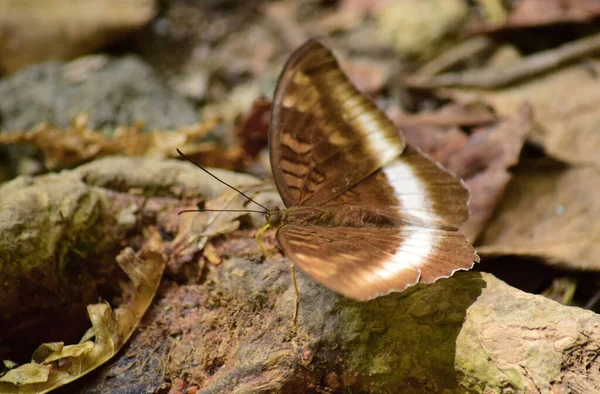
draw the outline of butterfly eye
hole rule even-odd
[[[277,208],[272,210],[267,214],[267,221],[271,227],[277,227],[281,226],[282,218],[282,211]]]

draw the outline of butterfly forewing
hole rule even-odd
[[[448,277],[457,270],[469,269],[478,258],[473,248],[458,230],[468,217],[468,192],[460,180],[405,143],[401,135],[381,110],[354,88],[342,72],[330,51],[317,41],[311,40],[295,52],[285,67],[276,90],[272,111],[270,141],[271,162],[276,183],[284,203],[288,206],[283,225],[277,232],[277,239],[286,256],[318,282],[343,295],[359,300],[366,300],[419,283],[430,283],[441,277]]]
[[[328,49],[316,40],[310,40],[295,52],[286,65],[280,77],[273,101],[269,138],[271,164],[277,187],[286,206],[317,205],[325,203],[354,185],[399,155],[405,147],[405,142],[393,124],[375,104],[356,89],[340,69],[336,60]]]

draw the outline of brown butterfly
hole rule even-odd
[[[450,276],[458,270],[470,269],[479,259],[471,245],[458,230],[468,217],[469,192],[460,180],[406,143],[402,135],[380,109],[368,98],[357,90],[342,71],[332,53],[319,41],[311,39],[291,55],[280,76],[272,105],[269,136],[270,159],[276,186],[287,209],[273,209],[267,215],[268,224],[278,227],[276,237],[285,256],[319,283],[352,299],[367,300],[420,283],[431,283],[440,278]]]
[[[284,255],[319,283],[354,300],[367,300],[420,283],[431,283],[440,278],[448,277],[458,270],[470,269],[479,259],[471,245],[458,230],[469,216],[468,207],[469,192],[458,178],[406,143],[401,133],[376,105],[354,87],[340,68],[333,54],[320,42],[313,39],[304,44],[291,55],[280,76],[272,104],[269,135],[270,159],[276,186],[287,209],[268,209],[237,189],[225,183],[196,163],[201,169],[265,209],[268,225],[257,233],[257,239],[267,226],[279,227],[276,236]]]

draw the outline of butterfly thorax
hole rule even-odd
[[[394,216],[393,212],[385,212],[367,207],[363,207],[356,205],[345,205],[347,206],[319,207],[294,207],[281,211],[281,220],[280,225],[292,224],[297,225],[308,225],[330,227],[395,227],[402,222],[399,216]]]

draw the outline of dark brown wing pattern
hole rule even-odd
[[[286,256],[318,282],[343,295],[358,300],[366,300],[419,283],[431,283],[442,277],[448,277],[458,270],[470,269],[478,258],[473,248],[458,230],[468,217],[468,192],[461,181],[412,147],[406,146],[402,137],[383,113],[349,83],[330,52],[316,41],[309,41],[293,54],[280,79],[273,104],[270,135],[271,162],[277,186],[287,207],[308,207],[308,212],[316,212],[313,219],[306,219],[306,209],[288,210],[284,225],[277,231],[277,240]]]
[[[288,61],[280,77],[273,101],[269,138],[271,164],[277,187],[286,206],[315,206],[325,203],[354,185],[399,155],[405,147],[404,139],[384,113],[377,108],[374,103],[355,88],[340,69],[336,60],[329,50],[316,40],[310,40],[296,51]]]

